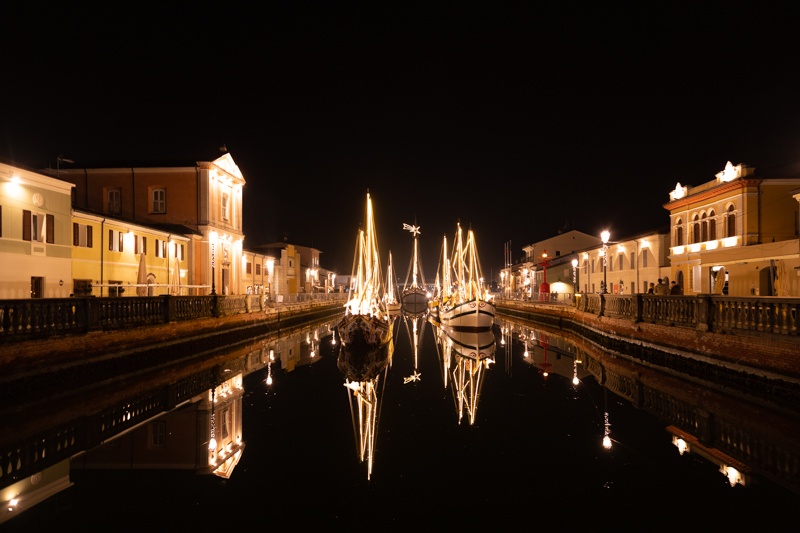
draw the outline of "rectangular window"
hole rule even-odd
[[[221,433],[223,439],[227,439],[230,438],[230,433],[232,429],[231,410],[226,408],[221,414],[221,420],[222,424]]]
[[[148,428],[149,438],[149,448],[163,448],[166,444],[166,439],[167,435],[166,430],[166,422],[162,420],[150,423]]]
[[[156,257],[161,258],[168,258],[168,242],[156,238],[155,245],[155,249]]]
[[[227,192],[223,192],[221,196],[221,211],[223,220],[227,221],[229,217],[229,195]]]
[[[107,213],[114,215],[119,215],[121,212],[121,191],[118,189],[107,190]]]
[[[252,263],[248,261],[247,263],[246,261],[246,274],[250,275],[251,273],[252,275]]]
[[[618,257],[618,270],[623,270],[624,264],[624,255],[622,254],[621,253]]]
[[[158,188],[156,189],[152,189],[151,194],[152,199],[151,204],[152,213],[166,213],[166,190],[163,188]]]
[[[23,210],[23,240],[41,242],[54,243],[54,215],[50,214],[37,213],[27,210]]]
[[[147,239],[145,236],[135,235],[134,237],[134,241],[135,247],[134,252],[137,256],[141,253],[147,254]]]
[[[73,223],[73,246],[80,247],[86,247],[90,248],[93,247],[92,236],[93,227],[88,225]]]
[[[642,267],[645,268],[648,266],[648,249],[643,249],[642,254]]]
[[[635,260],[636,262],[635,252],[631,252],[630,257],[630,265],[631,269],[634,269],[635,267]]]
[[[261,265],[260,263],[256,263],[255,266],[255,274],[257,275],[261,275]]]
[[[125,290],[122,286],[121,288],[122,283],[121,281],[111,280],[110,279],[109,284],[112,285],[109,289],[109,297],[122,297]]]
[[[92,281],[83,279],[73,279],[73,292],[74,296],[79,297],[90,296],[92,293]]]
[[[184,260],[185,250],[185,246],[184,244],[180,244],[179,247],[179,260],[183,261]]]
[[[123,248],[124,234],[123,232],[110,229],[108,236],[108,247],[109,251],[123,252]]]

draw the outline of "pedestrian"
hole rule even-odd
[[[651,282],[648,289],[647,294],[654,294],[654,288],[655,284]]]
[[[657,284],[654,288],[654,294],[657,295],[667,295],[669,291],[668,287],[667,286],[664,282],[662,278],[659,278]]]
[[[674,281],[672,281],[671,284],[670,293],[668,294],[673,295],[678,295],[682,294],[682,291],[680,285],[679,285]]]

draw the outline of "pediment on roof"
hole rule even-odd
[[[213,164],[228,173],[240,179],[245,180],[240,170],[229,153],[225,153],[224,155],[213,161]]]

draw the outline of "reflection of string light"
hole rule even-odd
[[[608,412],[604,412],[604,434],[602,444],[605,449],[611,449],[612,445],[610,437],[610,428],[609,417]]]
[[[210,432],[209,451],[215,451],[217,446],[217,442],[215,436],[215,398],[216,386],[212,390],[212,409],[210,419]],[[212,464],[213,453],[209,460]]]
[[[577,364],[578,362],[576,358],[573,363],[573,377],[572,381],[573,385],[577,386],[580,382],[577,376]]]
[[[607,405],[607,391],[604,387],[603,394],[604,392],[604,434],[602,444],[605,449],[610,449],[612,445],[610,435],[611,432],[610,429],[609,417]]]

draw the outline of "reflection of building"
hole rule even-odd
[[[733,166],[729,161],[725,169],[716,174],[716,179],[697,186],[683,186],[679,182],[670,194],[670,201],[663,206],[670,212],[671,240],[671,264],[674,279],[682,285],[684,294],[711,293],[735,296],[798,296],[798,277],[796,269],[800,267],[800,247],[798,239],[798,203],[800,199],[800,178],[765,178],[756,176],[755,169],[743,164]]]
[[[242,375],[239,374],[202,394],[194,397],[189,403],[137,427],[131,431],[77,457],[72,460],[72,467],[80,469],[169,469],[192,470],[228,478],[240,459],[244,446],[242,439]]]
[[[73,186],[65,182],[17,167],[0,163],[0,261],[4,265],[0,272],[0,299],[44,298],[67,297],[72,292],[71,257],[72,229],[70,195]]]

